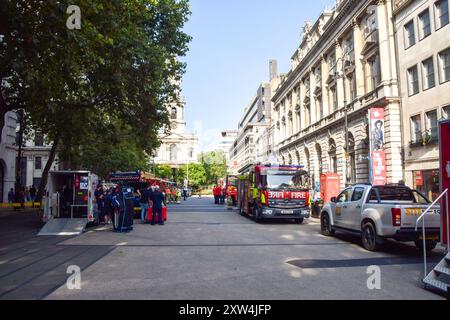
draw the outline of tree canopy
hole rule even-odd
[[[187,53],[190,37],[181,30],[190,15],[188,0],[100,0],[68,1],[2,0],[0,4],[0,42],[0,129],[4,126],[3,120],[6,112],[21,109],[25,110],[30,126],[44,133],[53,145],[52,155],[57,151],[61,160],[87,167],[91,164],[92,157],[86,155],[94,152],[93,143],[112,140],[125,132],[129,143],[119,142],[113,147],[98,149],[105,152],[105,157],[111,156],[111,164],[119,161],[121,152],[132,156],[121,158],[128,165],[142,162],[146,154],[151,155],[159,145],[158,133],[161,128],[168,129],[169,119],[166,106],[178,100],[179,84],[186,66],[177,59]],[[81,8],[81,29],[69,30],[66,25],[68,5],[75,3]],[[75,157],[84,151],[83,157]],[[106,170],[109,164],[100,170]]]

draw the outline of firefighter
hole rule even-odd
[[[213,193],[216,206],[217,205],[219,204],[219,198],[218,187],[216,184],[213,189]]]

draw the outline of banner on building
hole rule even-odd
[[[447,120],[440,122],[440,172],[441,188],[441,192],[445,191],[446,189],[450,189],[450,124],[450,120]],[[441,239],[443,239],[443,243],[448,244],[447,234],[448,235],[447,217],[446,216],[447,212],[447,208],[450,204],[446,201],[447,197],[444,197],[442,203],[441,209],[442,225],[442,234]]]
[[[372,108],[369,110],[370,128],[371,171],[372,184],[377,185],[384,185],[387,183],[386,170],[385,139],[385,121],[384,119],[385,115],[384,108]]]

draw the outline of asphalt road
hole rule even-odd
[[[422,289],[418,281],[422,268],[421,255],[412,244],[389,242],[381,252],[370,253],[360,248],[358,236],[344,235],[328,238],[321,235],[319,221],[312,218],[301,225],[290,222],[265,222],[258,224],[236,213],[214,205],[211,198],[192,198],[179,205],[171,205],[169,209],[169,222],[164,226],[153,226],[136,224],[134,232],[127,234],[117,234],[106,228],[91,229],[79,237],[35,237],[40,225],[35,217],[23,217],[7,224],[3,217],[0,226],[0,299],[89,299],[178,300],[245,299],[280,300],[343,299],[347,300],[376,299],[400,300],[407,299],[445,299],[440,296]],[[81,290],[69,290],[66,285],[67,267],[75,264],[81,268]],[[369,290],[367,286],[367,268],[374,265],[379,266],[381,273],[381,290]],[[441,257],[440,252],[434,252],[430,259],[437,263]]]

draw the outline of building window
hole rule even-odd
[[[178,108],[174,107],[171,109],[171,119],[176,120],[177,118],[177,109]]]
[[[317,120],[321,120],[323,117],[323,111],[322,96],[317,96],[316,99],[316,104]]]
[[[320,66],[318,66],[317,68],[316,66],[315,73],[315,77],[316,87],[320,88],[322,85],[322,71]]]
[[[329,152],[328,150],[329,156],[329,168],[330,172],[335,173],[339,172],[338,171],[337,162],[337,150],[336,145],[333,139],[332,138],[329,142]]]
[[[419,15],[420,35],[420,39],[422,39],[426,37],[431,34],[431,29],[430,18],[429,9],[427,9]]]
[[[329,100],[330,109],[330,113],[332,113],[337,110],[337,101],[338,99],[336,86],[332,86],[329,91],[329,95],[330,101]]]
[[[438,54],[440,55],[439,56],[440,66],[440,72],[441,84],[450,80],[450,49],[448,49]]]
[[[372,15],[368,17],[365,24],[364,33],[366,39],[374,32],[377,30],[377,19],[375,14],[372,14]]]
[[[373,57],[367,60],[366,76],[366,80],[367,92],[369,92],[375,90],[379,84],[381,80],[381,73],[380,68],[379,57],[377,56],[373,56]]]
[[[434,111],[427,112],[426,115],[426,138],[427,142],[437,141],[438,137],[438,121],[437,110],[432,110]]]
[[[337,63],[336,62],[336,55],[334,51],[333,53],[329,54],[328,57],[328,61],[329,75],[331,76],[335,76],[337,72],[336,67]]]
[[[406,49],[414,45],[416,40],[415,39],[415,33],[414,20],[412,20],[406,24],[405,27],[405,47]]]
[[[174,144],[172,144],[169,148],[170,157],[170,161],[176,161],[177,159],[177,146]]]
[[[442,116],[447,119],[450,118],[450,105],[448,106],[446,106],[442,108]]]
[[[413,171],[413,184],[414,188],[422,193],[427,196],[429,200],[433,201],[437,199],[440,193],[439,180],[439,169],[435,170]]]
[[[44,144],[44,135],[40,132],[36,132],[35,134],[35,138],[34,140],[35,146],[43,146]]]
[[[42,157],[35,157],[35,170],[42,170]]]
[[[430,58],[422,62],[423,70],[423,89],[426,90],[434,87],[435,85],[435,80],[434,65],[433,58]]]
[[[421,121],[421,117],[420,115],[416,115],[416,116],[411,117],[410,121],[411,123],[411,141],[413,144],[418,143],[422,143],[422,132]]]
[[[417,66],[411,67],[413,68],[408,69],[408,81],[409,95],[411,96],[416,94],[420,91],[419,90],[418,71]]]
[[[310,80],[308,75],[308,79],[307,77],[304,82],[305,88],[305,92],[307,97],[309,97],[310,93]]]
[[[448,0],[440,0],[435,3],[436,11],[436,29],[439,29],[443,27],[449,23],[449,7]]]

